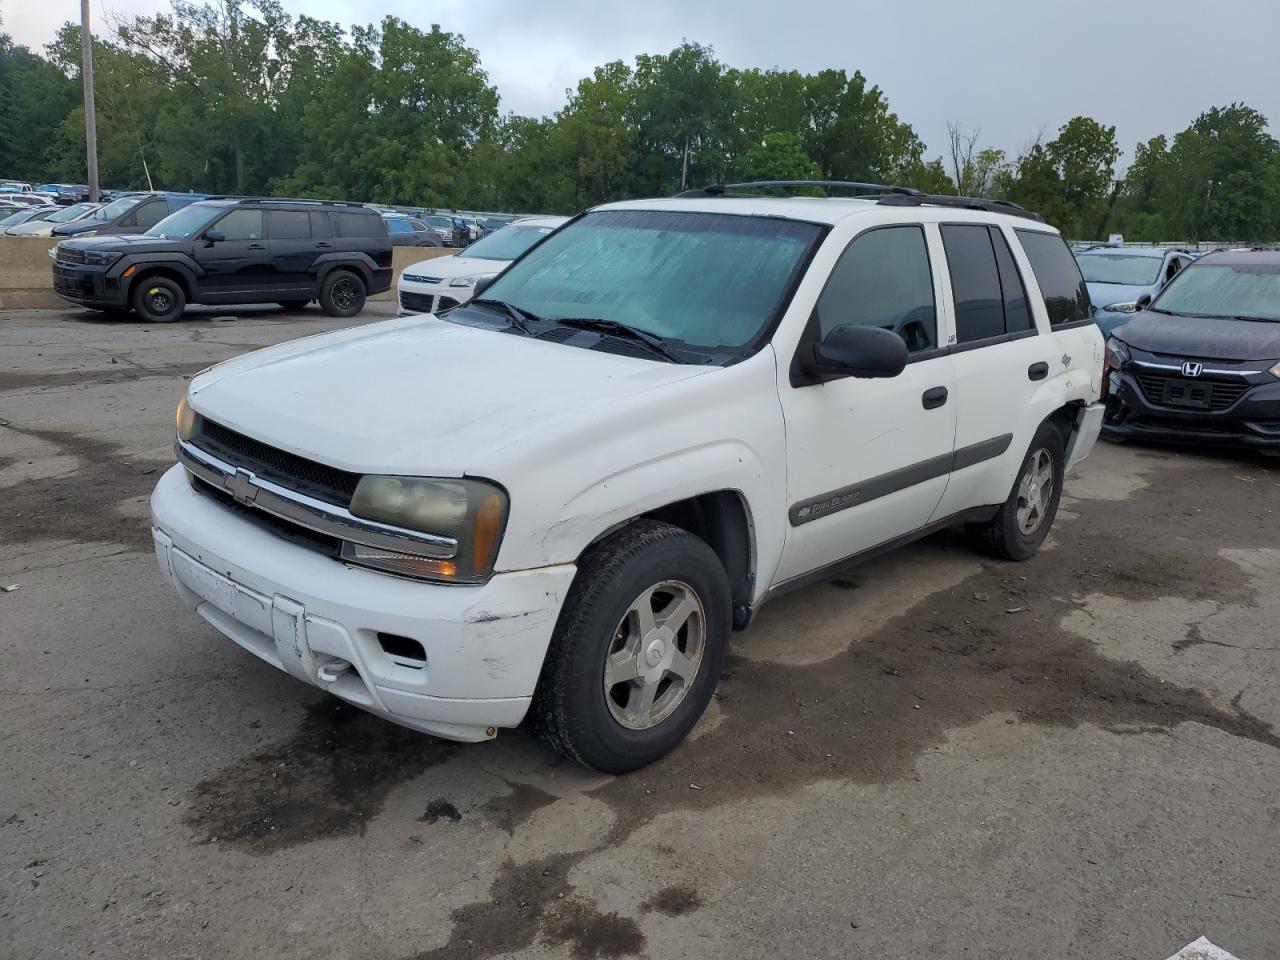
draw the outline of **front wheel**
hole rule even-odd
[[[359,277],[347,270],[335,270],[326,276],[321,285],[319,303],[326,314],[336,317],[349,318],[358,315],[365,305],[366,295],[363,283]]]
[[[973,544],[983,552],[1003,559],[1026,560],[1036,552],[1047,536],[1054,520],[1061,496],[1064,473],[1064,443],[1062,435],[1054,424],[1045,422],[1037,430],[1009,496],[993,519],[985,523],[967,525],[966,531]]]
[[[676,527],[648,520],[636,523],[586,552],[557,624],[535,695],[534,721],[540,733],[559,753],[604,773],[624,773],[652,763],[676,747],[702,715],[718,683],[731,625],[731,598],[726,572],[718,557],[702,539]]]
[[[136,285],[131,298],[134,309],[142,320],[157,323],[174,322],[180,319],[185,309],[186,303],[185,293],[177,282],[165,277],[150,277],[141,279]]]

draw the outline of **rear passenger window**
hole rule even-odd
[[[381,217],[370,213],[340,213],[339,218],[342,237],[365,238],[372,238],[385,237],[387,232]]]
[[[1004,305],[1005,333],[1016,334],[1030,330],[1034,327],[1029,308],[1026,294],[1020,275],[1002,231],[996,227],[988,227],[996,258]]]
[[[937,347],[937,324],[931,269],[923,231],[915,226],[873,229],[857,237],[844,252],[833,269],[816,306],[822,337],[839,326],[853,325],[877,326],[898,333],[906,342],[909,352],[925,351]]]
[[[401,234],[408,234],[412,232],[412,226],[407,220],[385,220],[388,233]]]
[[[941,231],[951,277],[951,283],[955,302],[957,341],[962,344],[1002,336],[1005,332],[1004,304],[996,258],[988,229],[985,225],[943,225]]]
[[[271,211],[268,215],[268,225],[270,240],[306,240],[311,238],[311,232],[310,221],[308,212],[302,211]]]
[[[1076,261],[1065,241],[1058,234],[1027,230],[1015,230],[1030,263],[1041,292],[1051,324],[1055,326],[1092,320],[1092,312],[1088,292]]]

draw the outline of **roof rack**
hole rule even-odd
[[[367,207],[365,203],[354,201],[341,201],[306,198],[274,197],[235,195],[210,195],[202,198],[206,200],[226,200],[251,201],[273,203],[305,203],[326,206],[355,207]]]
[[[928,205],[970,209],[1021,217],[1043,222],[1041,216],[1011,201],[924,193],[911,187],[862,182],[827,180],[769,180],[729,184],[716,184],[675,194],[677,198],[688,198],[735,196],[752,196],[739,191],[762,188],[794,187],[798,188],[817,187],[856,190],[878,194],[877,203],[885,205],[914,206]]]
[[[796,187],[817,187],[857,190],[882,194],[909,196],[921,196],[920,192],[908,187],[863,182],[828,180],[766,180],[729,184],[715,184],[678,193],[675,198],[716,197],[730,195],[742,195],[738,191],[761,188]]]
[[[977,210],[1020,217],[1043,222],[1043,217],[1011,201],[933,194],[917,193],[907,195],[891,195],[880,198],[877,202],[883,205],[916,206],[928,205]]]

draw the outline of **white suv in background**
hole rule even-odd
[[[1051,529],[1067,469],[1091,450],[1100,427],[1103,345],[1079,270],[1061,235],[1018,207],[883,187],[876,196],[848,199],[757,197],[728,188],[596,208],[546,237],[471,301],[441,317],[412,316],[283,344],[222,363],[194,377],[178,411],[177,464],[161,478],[151,501],[158,564],[183,599],[213,626],[269,664],[390,720],[449,739],[482,741],[532,715],[539,731],[564,754],[599,771],[631,771],[674,749],[703,713],[717,684],[732,631],[746,629],[763,603],[860,560],[947,526],[962,525],[978,548],[1012,561],[1031,557]]]
[[[397,294],[401,315],[416,313],[436,313],[470,300],[477,282],[495,276],[511,262],[568,219],[564,217],[543,217],[518,220],[480,239],[459,253],[427,260],[410,266],[402,272],[397,285]]]

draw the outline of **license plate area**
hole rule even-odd
[[[1212,387],[1210,383],[1182,382],[1173,381],[1166,384],[1163,393],[1163,403],[1167,405],[1199,409],[1209,409],[1211,405]]]

